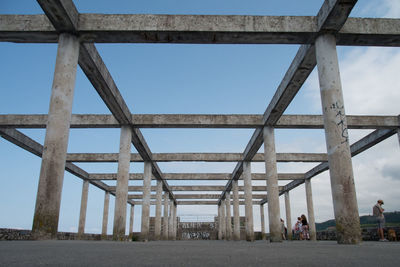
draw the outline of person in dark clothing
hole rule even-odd
[[[310,239],[309,234],[309,228],[306,216],[303,214],[301,215],[302,227],[302,237],[304,241],[304,239],[308,240]]]

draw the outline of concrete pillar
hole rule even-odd
[[[149,237],[149,225],[150,217],[149,219],[150,211],[150,200],[151,188],[152,170],[152,166],[151,162],[144,162],[144,168],[143,189],[142,211],[141,224],[141,240],[144,241],[148,241]]]
[[[262,205],[264,204],[260,205],[260,210],[261,224],[261,228],[262,240],[266,240],[265,223],[264,209],[264,205]]]
[[[161,220],[162,202],[162,184],[161,180],[157,180],[157,184],[156,201],[156,205],[155,224],[155,240],[160,240],[161,238]]]
[[[239,201],[238,186],[238,182],[237,180],[233,180],[232,182],[233,202],[233,214],[234,218],[233,239],[237,241],[240,240],[240,224],[239,205]]]
[[[79,51],[79,41],[77,37],[67,33],[63,33],[59,35],[59,41],[49,109],[42,159],[35,209],[32,228],[32,237],[35,239],[55,239],[58,227],[61,197],[64,174],[72,108],[73,97],[76,73]]]
[[[110,194],[109,192],[105,192],[104,202],[103,213],[102,230],[102,239],[105,239],[107,235],[108,218],[109,208],[109,200]]]
[[[132,240],[133,232],[134,216],[134,205],[131,205],[130,212],[130,216],[129,231],[129,236],[130,240]]]
[[[232,240],[232,221],[230,203],[230,192],[227,191],[225,194],[226,215],[226,240]]]
[[[177,226],[178,228],[177,221],[177,205],[174,205],[173,216],[173,236],[172,240],[176,240],[177,236]]]
[[[315,241],[316,241],[316,230],[315,221],[313,204],[312,195],[311,181],[310,179],[306,179],[305,182],[306,200],[307,204],[308,218],[309,230],[310,236],[310,240]]]
[[[280,215],[279,192],[277,171],[276,158],[275,144],[274,129],[273,127],[266,126],[263,130],[264,146],[267,187],[268,213],[269,222],[270,238],[270,242],[282,242]]]
[[[168,234],[168,238],[169,240],[173,240],[173,235],[174,231],[173,226],[174,222],[173,218],[174,214],[174,204],[172,200],[170,200],[169,217]]]
[[[291,215],[290,202],[289,193],[287,190],[284,195],[285,197],[285,201],[286,219],[288,235],[287,239],[290,240],[292,240],[292,232]]]
[[[222,239],[225,240],[226,238],[226,208],[225,199],[221,201],[221,223]]]
[[[78,228],[78,236],[79,240],[83,236],[85,227],[86,216],[88,197],[89,182],[88,180],[84,180],[83,183],[81,200],[80,213]]]
[[[399,144],[400,146],[400,127],[397,128],[397,133]],[[400,126],[400,115],[398,115],[398,122]]]
[[[318,70],[322,106],[329,167],[333,202],[337,233],[337,239],[339,244],[356,244],[361,242],[361,234],[359,217],[353,173],[346,118],[337,57],[335,36],[331,34],[324,34],[317,37],[316,42],[316,55]]]
[[[163,225],[163,240],[168,240],[168,210],[169,198],[169,194],[168,192],[164,192],[164,208]]]
[[[243,162],[243,174],[244,186],[245,208],[246,230],[246,240],[249,241],[254,241],[254,230],[253,217],[252,194],[252,190],[251,169],[251,162]]]
[[[218,205],[218,240],[222,240],[222,222],[223,224],[221,210],[222,200],[220,205]]]
[[[113,240],[118,241],[125,241],[126,216],[126,207],[128,191],[129,174],[131,151],[131,145],[132,131],[130,126],[122,126],[121,130],[118,163],[117,184],[116,187],[115,208],[114,213]]]

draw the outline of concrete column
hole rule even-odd
[[[264,146],[267,187],[268,212],[270,235],[270,242],[282,242],[280,215],[279,193],[278,182],[276,159],[274,128],[266,126],[263,130]]]
[[[107,235],[108,218],[109,208],[109,200],[110,194],[109,192],[105,192],[104,202],[103,213],[102,230],[102,239],[105,239]]]
[[[113,236],[113,240],[117,241],[121,241],[125,240],[126,216],[126,207],[128,191],[129,171],[130,165],[131,149],[131,145],[132,131],[130,126],[122,126],[121,129],[120,142],[118,162],[118,167],[117,180],[116,191],[115,206],[114,215]]]
[[[288,240],[292,240],[292,232],[291,215],[290,202],[289,193],[287,190],[284,195],[285,197],[285,201],[286,219],[288,235]]]
[[[78,236],[79,240],[83,236],[85,227],[86,216],[88,197],[89,182],[88,180],[84,180],[83,183],[81,200],[80,213],[78,228]]]
[[[174,221],[173,218],[174,210],[173,212],[174,208],[174,204],[172,200],[170,200],[169,217],[168,234],[168,238],[169,240],[173,240],[173,235],[174,231],[173,226],[174,223],[172,222]]]
[[[251,169],[251,162],[243,162],[243,173],[244,187],[245,207],[246,229],[246,240],[249,241],[254,241],[254,230],[253,217],[252,194],[252,190]]]
[[[222,238],[223,240],[226,239],[226,208],[225,199],[221,201],[221,224]]]
[[[226,239],[228,240],[232,240],[232,221],[230,203],[230,192],[227,191],[225,194],[226,215]]]
[[[173,236],[172,240],[176,240],[177,236],[177,226],[178,228],[177,221],[177,205],[174,205],[173,216]]]
[[[233,200],[233,212],[234,220],[233,239],[237,241],[240,240],[240,224],[239,205],[239,201],[238,186],[238,182],[237,180],[233,180],[232,182]]]
[[[260,205],[260,210],[261,224],[261,228],[262,240],[266,240],[265,223],[264,209],[264,205]]]
[[[397,128],[397,133],[399,144],[400,146],[400,127]],[[400,126],[400,115],[398,115],[398,122]]]
[[[222,218],[221,210],[222,200],[220,205],[218,205],[218,240],[222,240],[222,226],[221,224],[223,223]]]
[[[160,240],[161,238],[161,220],[162,202],[162,182],[159,180],[157,180],[157,184],[156,201],[155,228],[155,240]]]
[[[144,162],[144,169],[143,190],[142,210],[141,225],[141,239],[144,241],[148,241],[149,237],[149,229],[150,201],[151,187],[152,171],[152,167],[151,162]]]
[[[313,204],[312,195],[311,181],[310,179],[306,179],[305,182],[306,200],[307,204],[308,218],[309,230],[310,236],[310,240],[315,241],[316,241],[316,230],[315,221]]]
[[[330,176],[338,243],[343,244],[356,244],[361,242],[361,235],[358,208],[353,173],[346,118],[337,57],[335,36],[331,34],[324,34],[317,37],[316,42],[316,56],[317,62],[323,114]]]
[[[79,51],[79,41],[77,37],[66,33],[59,34],[59,41],[49,109],[42,159],[35,209],[32,228],[32,237],[35,239],[55,239],[58,227],[61,197],[64,174],[72,108],[73,97],[78,59]]]
[[[168,240],[168,210],[169,198],[169,194],[168,192],[164,192],[164,208],[163,225],[163,240]]]
[[[133,232],[134,216],[134,205],[131,205],[130,212],[130,216],[129,231],[129,237],[131,241],[132,239]]]

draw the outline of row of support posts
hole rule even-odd
[[[79,39],[74,35],[67,33],[60,34],[46,131],[32,231],[33,237],[37,239],[47,239],[56,237],[58,226],[62,188],[65,166],[76,74],[79,52]],[[317,37],[315,45],[326,141],[335,219],[337,227],[338,243],[355,244],[361,242],[361,233],[348,136],[347,125],[337,57],[335,35],[327,33]],[[268,191],[268,215],[270,226],[270,239],[274,242],[281,242],[281,233],[278,184],[277,178],[274,128],[266,125],[263,130],[267,187]],[[132,129],[128,126],[122,126],[120,144],[113,235],[114,240],[124,240],[125,234],[127,192],[129,176],[130,152]],[[254,240],[252,205],[251,178],[250,162],[243,162],[243,176],[245,191],[246,240]],[[151,165],[148,161],[145,165],[142,224],[142,236],[143,240],[148,240],[150,193]],[[170,202],[170,221],[168,227],[168,237],[176,236],[176,206]],[[86,213],[84,202],[87,202],[87,190],[88,184],[84,183],[79,228],[79,234],[83,234],[83,227]],[[219,212],[222,218],[230,212],[229,194],[224,197],[229,201],[220,207]],[[222,237],[231,238],[231,230],[227,223],[221,223]],[[233,192],[234,216],[238,214],[237,192]],[[311,188],[309,182],[306,182],[306,190],[310,192],[306,203],[311,203]],[[234,219],[233,239],[237,239],[237,220]],[[313,217],[313,210],[308,209],[309,217]],[[156,222],[158,235],[160,222]],[[157,214],[160,215],[160,205],[158,204]]]

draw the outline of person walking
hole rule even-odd
[[[383,213],[384,209],[382,207],[383,203],[384,204],[383,200],[379,199],[375,205],[373,207],[373,216],[375,217],[377,224],[379,239],[379,241],[384,242],[388,241],[388,240],[384,238],[384,234],[383,227],[384,229],[385,219]]]

